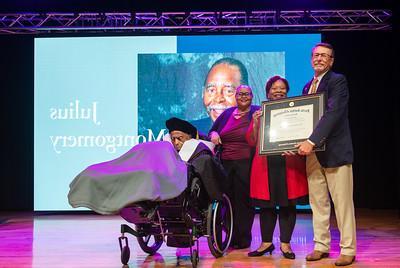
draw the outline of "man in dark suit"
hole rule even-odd
[[[315,261],[329,256],[331,238],[329,229],[331,206],[329,195],[331,196],[334,205],[337,223],[340,234],[340,244],[341,250],[339,258],[335,262],[336,266],[350,265],[355,260],[356,250],[356,229],[353,198],[353,175],[352,171],[353,153],[348,117],[348,107],[349,95],[346,77],[331,71],[334,60],[334,51],[331,45],[326,43],[318,43],[312,50],[311,64],[314,70],[314,78],[303,88],[303,95],[318,93],[324,93],[326,98],[325,107],[325,113],[318,122],[316,127],[308,139],[298,145],[298,154],[307,156],[307,169],[310,203],[313,215],[314,240],[315,244],[313,252],[307,255],[307,261]],[[314,148],[322,145],[325,144],[325,151],[313,152]]]

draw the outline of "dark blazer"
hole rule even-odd
[[[338,167],[344,165],[353,163],[353,152],[351,136],[348,117],[348,110],[349,94],[347,81],[344,75],[336,73],[332,71],[328,71],[323,77],[318,87],[317,93],[325,93],[325,112],[311,135],[309,139],[318,146],[325,143],[325,151],[315,153],[321,165],[326,168],[331,167]],[[303,95],[307,94],[312,82],[312,80],[307,83],[303,89]]]
[[[199,143],[192,155],[188,161],[191,165],[192,169],[191,172],[193,172],[192,176],[196,176],[198,173],[198,176],[206,190],[209,200],[201,200],[204,201],[210,201],[206,204],[213,200],[222,200],[222,190],[226,181],[226,175],[224,170],[222,166],[213,158],[213,154],[209,148],[203,143]]]

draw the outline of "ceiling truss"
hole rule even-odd
[[[272,32],[337,31],[373,30],[391,30],[392,11],[388,10],[312,10],[290,11],[272,10],[270,11],[199,12],[157,12],[127,13],[18,13],[0,14],[0,34],[34,34],[47,33],[106,32],[209,32]]]

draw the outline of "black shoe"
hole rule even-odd
[[[280,249],[284,257],[288,259],[295,259],[295,253],[293,252],[287,251],[289,252],[284,252],[281,247]]]
[[[271,244],[269,247],[261,251],[256,250],[248,253],[248,256],[251,257],[257,257],[262,256],[266,253],[269,252],[271,256],[272,254],[272,252],[275,248],[274,244]]]

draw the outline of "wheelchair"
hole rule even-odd
[[[233,225],[233,210],[229,197],[222,192],[219,200],[211,200],[207,192],[199,175],[191,171],[188,176],[188,187],[178,197],[168,200],[160,202],[150,201],[143,201],[122,209],[119,214],[128,222],[135,226],[131,227],[127,224],[121,224],[121,237],[119,237],[119,244],[121,252],[121,262],[125,265],[129,262],[130,254],[130,250],[126,234],[130,234],[136,237],[138,243],[142,250],[150,255],[154,255],[160,248],[165,241],[169,247],[190,248],[190,259],[193,267],[197,267],[199,260],[199,238],[203,236],[207,238],[208,247],[213,256],[218,258],[224,255],[228,248],[232,237]]]

